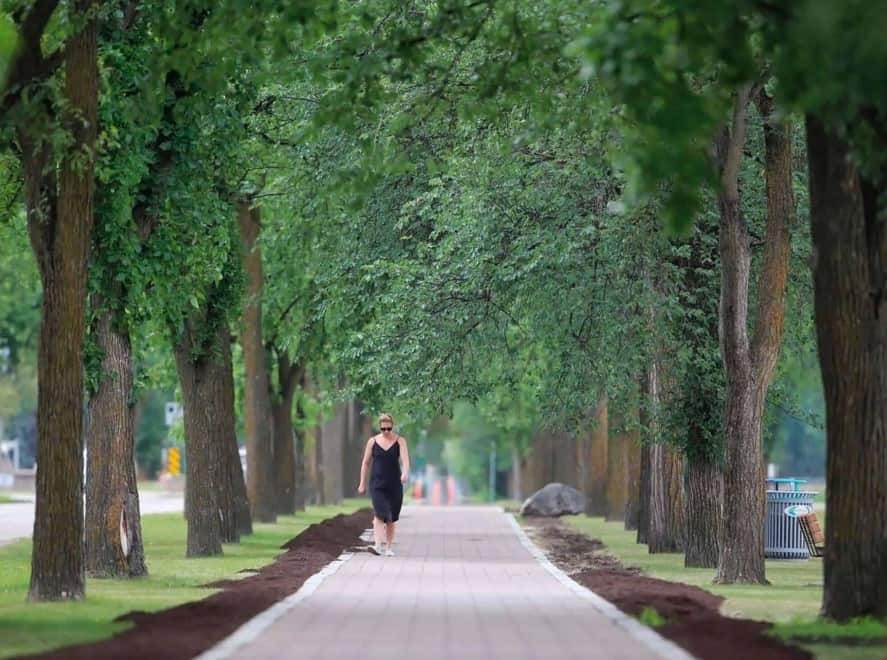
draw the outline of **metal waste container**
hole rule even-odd
[[[809,553],[797,519],[797,515],[813,510],[813,500],[816,492],[797,490],[798,485],[807,481],[798,479],[768,479],[768,488],[766,492],[765,541],[765,554],[766,558],[787,559],[809,559]],[[782,483],[790,486],[789,490],[779,490]]]

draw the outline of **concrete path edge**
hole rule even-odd
[[[676,644],[658,634],[654,630],[621,611],[620,609],[591,590],[575,581],[550,561],[544,553],[528,536],[515,517],[502,509],[503,514],[507,517],[521,543],[551,575],[578,596],[589,602],[598,611],[623,629],[631,636],[651,650],[667,660],[695,660],[693,656]]]
[[[326,579],[334,574],[352,557],[354,553],[344,553],[328,564],[322,569],[307,579],[297,591],[249,620],[228,637],[195,658],[195,660],[223,660],[245,645],[254,640],[264,631],[295,606],[310,596]]]

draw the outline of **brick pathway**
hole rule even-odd
[[[552,574],[530,553],[505,515],[499,509],[478,507],[407,507],[399,524],[395,558],[378,557],[362,552],[354,555],[312,593],[263,630],[254,640],[223,656],[254,660],[265,658],[421,659],[586,658],[643,660],[649,658],[682,656],[645,627],[639,635],[654,639],[655,650],[599,610],[592,601]]]

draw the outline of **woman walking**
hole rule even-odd
[[[380,434],[372,437],[367,441],[361,467],[359,493],[363,494],[366,490],[367,471],[372,466],[369,486],[374,514],[373,526],[374,532],[374,545],[369,550],[377,555],[394,556],[392,547],[395,534],[395,523],[398,521],[403,499],[403,485],[406,481],[409,473],[409,454],[406,440],[393,433],[393,417],[387,413],[379,416]]]

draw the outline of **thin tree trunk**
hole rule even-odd
[[[296,510],[296,459],[292,412],[296,385],[301,379],[298,367],[294,365],[284,350],[277,353],[278,361],[278,384],[272,404],[272,410],[274,425],[275,484],[276,490],[275,497],[277,514],[294,514]]]
[[[639,544],[647,544],[649,534],[651,491],[650,487],[651,477],[651,447],[647,444],[641,445],[639,488],[639,501],[638,522],[636,542]]]
[[[515,444],[511,449],[512,471],[512,479],[511,483],[512,489],[511,496],[514,501],[522,501],[524,498],[523,494],[522,473],[522,469],[520,452],[518,447]]]
[[[247,449],[247,482],[252,518],[257,521],[272,522],[276,521],[275,504],[273,422],[270,395],[270,382],[262,331],[262,258],[258,239],[261,227],[260,210],[244,200],[238,203],[238,218],[244,252],[243,261],[247,279],[247,296],[243,309],[243,328],[241,338],[245,369],[245,383],[244,388],[245,410],[244,419]]]
[[[99,310],[92,332],[102,354],[101,370],[102,376],[97,389],[90,398],[88,406],[86,508],[85,534],[86,548],[86,570],[92,577],[134,577],[147,575],[142,537],[135,463],[135,417],[132,403],[133,373],[133,355],[128,332],[115,327],[114,313],[109,310]]]
[[[218,330],[217,347],[212,351],[220,357],[216,372],[220,381],[218,393],[219,400],[215,408],[217,412],[213,420],[216,426],[215,436],[222,445],[220,453],[224,461],[222,485],[219,492],[220,500],[222,535],[222,542],[236,543],[240,541],[240,536],[252,534],[252,520],[236,434],[236,422],[233,365],[231,346],[232,339],[228,327],[224,325]]]
[[[341,402],[335,406],[334,416],[323,425],[322,436],[323,468],[324,502],[330,504],[338,504],[342,502],[344,495],[343,483],[344,475],[344,450],[346,441],[347,425],[347,404]]]
[[[624,521],[627,498],[628,476],[628,451],[626,435],[624,431],[624,419],[622,415],[615,416],[608,434],[607,447],[607,506],[606,521]]]
[[[296,417],[300,425],[295,431],[294,480],[295,480],[294,505],[296,511],[304,511],[306,506],[308,491],[306,460],[306,432],[304,428],[305,413],[303,400],[307,384],[307,374],[305,369],[300,369],[299,385],[300,391],[296,400]]]
[[[88,250],[93,219],[94,169],[98,101],[97,30],[94,0],[76,0],[71,10],[74,23],[83,22],[82,29],[66,43],[64,92],[69,106],[65,120],[73,140],[62,156],[57,201],[54,194],[54,179],[44,168],[52,162],[46,146],[27,139],[22,141],[29,233],[40,270],[43,287],[42,318],[38,356],[38,386],[36,495],[29,600],[81,599],[85,593],[85,571],[83,537],[83,410],[84,388],[82,365],[87,285]]]
[[[624,516],[625,530],[639,530],[640,520],[641,498],[641,448],[639,432],[636,428],[626,434],[627,454],[627,483],[626,502]]]
[[[598,404],[595,415],[596,419],[589,438],[589,451],[588,455],[589,467],[589,486],[586,495],[586,514],[592,516],[606,516],[607,510],[608,434],[609,436],[607,399],[605,395]]]
[[[863,616],[883,617],[887,612],[887,415],[887,316],[885,289],[887,278],[887,216],[878,206],[886,191],[883,182],[878,187],[861,178],[846,142],[810,115],[806,120],[814,266],[815,314],[826,407],[827,459],[826,501],[828,514],[824,568],[823,616],[841,621]]]

